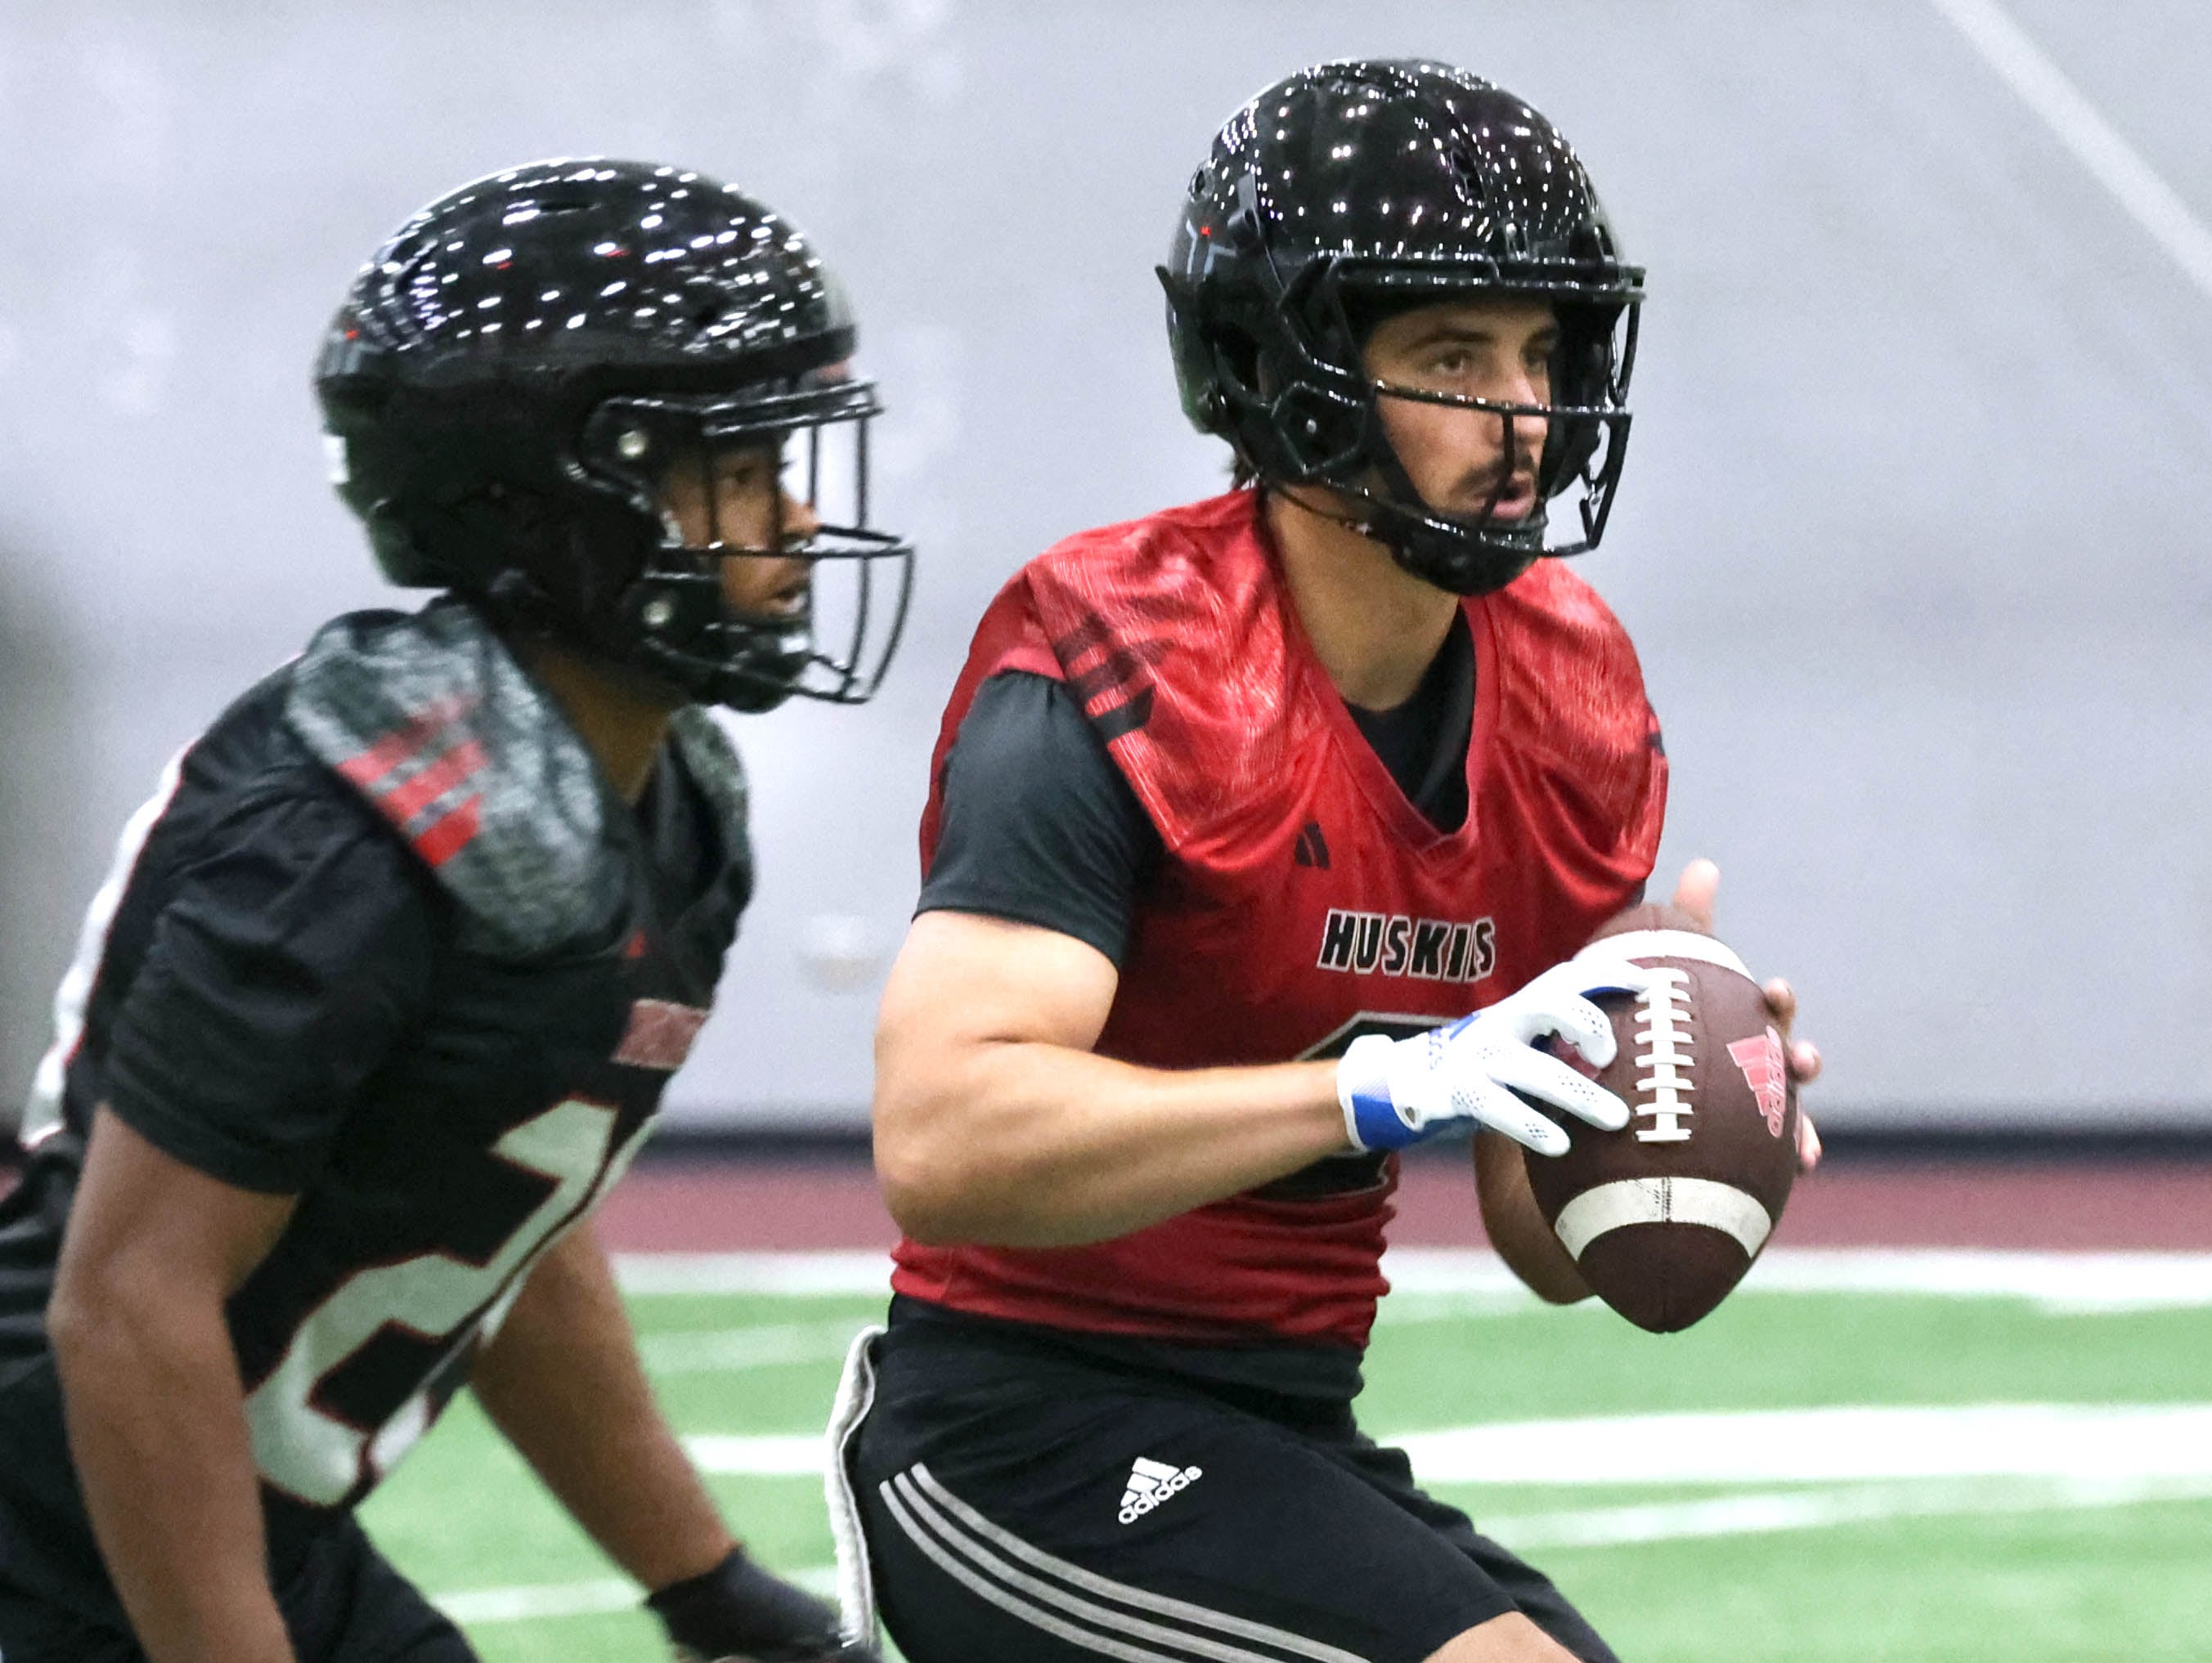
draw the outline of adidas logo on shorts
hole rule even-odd
[[[1118,1516],[1121,1524],[1131,1525],[1203,1477],[1202,1469],[1194,1466],[1179,1469],[1170,1465],[1139,1457],[1134,1463],[1123,1495]]]

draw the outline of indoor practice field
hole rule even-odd
[[[1780,1243],[1726,1306],[1687,1334],[1647,1336],[1595,1305],[1549,1310],[1517,1291],[1456,1206],[1460,1174],[1439,1162],[1413,1172],[1362,1409],[1370,1432],[1404,1444],[1429,1485],[1553,1574],[1631,1663],[1881,1659],[1922,1663],[2204,1659],[2212,1596],[2212,1218],[2190,1168],[1839,1169],[1802,1192]],[[647,1362],[676,1423],[756,1551],[828,1593],[833,1558],[819,1481],[818,1436],[848,1337],[878,1314],[884,1265],[864,1170],[769,1165],[730,1175],[660,1168],[636,1175],[608,1222],[622,1260]],[[658,1630],[465,1399],[367,1510],[386,1549],[470,1630],[489,1663],[564,1663],[658,1655]],[[700,1250],[769,1238],[808,1242],[801,1252]]]
[[[2212,0],[0,0],[0,1663],[380,1663],[454,1648],[317,1524],[347,1509],[489,1663],[738,1663],[778,1627],[815,1663],[831,1637],[727,1557],[686,1472],[626,1455],[635,1383],[576,1220],[611,1254],[654,1393],[729,1525],[769,1573],[837,1599],[823,1431],[854,1339],[885,1316],[895,1244],[872,1150],[914,1230],[986,1250],[944,1261],[944,1301],[1068,1323],[1322,1325],[1358,1250],[1364,1158],[1407,1147],[1358,1418],[1431,1492],[1549,1575],[1626,1663],[2212,1663],[2212,1066],[2198,1050],[2212,978]],[[1316,1603],[1456,1659],[1525,1648],[1437,1592],[1412,1542],[1281,1469],[1160,1447],[1127,1415],[1067,1416],[1079,1478],[910,1506],[904,1611],[990,1586],[1006,1648],[911,1636],[927,1663],[1371,1663],[1311,1639]],[[1741,1286],[1686,1333],[1535,1299],[1485,1241],[1466,1144],[1575,1024],[1498,1011],[1632,907],[1714,895],[1700,922],[1778,993],[1723,1025],[1670,974],[1613,1047],[1653,1124],[1602,1144],[1571,1113],[1571,1160],[1705,1158],[1742,1079],[1778,1187],[1794,1071],[1827,1148]],[[1096,1530],[1023,1587],[984,1502]],[[1696,1190],[1614,1189],[1697,1243],[1696,1201],[1765,1241],[1718,1162]],[[485,1403],[663,1593],[658,1617],[495,1429]],[[1162,1220],[1211,1196],[1235,1211],[1083,1260],[1042,1245]],[[1212,1490],[1226,1520],[1125,1570],[1119,1515],[1166,1535]],[[381,1482],[497,1309],[508,1342]],[[1084,1389],[1032,1359],[1008,1381],[1039,1417]],[[1322,1079],[1340,1045],[1467,1022]],[[1198,1595],[1240,1576],[1273,1585],[1220,1627]],[[975,1426],[920,1381],[916,1442]]]

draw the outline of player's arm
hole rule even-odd
[[[322,1164],[365,1079],[381,1065],[428,986],[428,923],[404,849],[318,777],[271,776],[256,794],[240,793],[206,844],[179,872],[111,1026],[104,1052],[106,1102],[94,1114],[47,1314],[73,1455],[94,1532],[119,1596],[152,1663],[261,1663],[292,1655],[267,1577],[265,1523],[227,1302],[271,1249]]]
[[[553,1247],[534,1268],[506,1320],[475,1362],[471,1386],[495,1424],[605,1552],[651,1593],[648,1603],[684,1656],[762,1656],[843,1663],[875,1663],[872,1651],[842,1647],[836,1612],[750,1562],[738,1547],[653,1396],[607,1257],[588,1220]]]
[[[1486,1132],[1477,1135],[1472,1150],[1480,1210],[1488,1239],[1507,1266],[1542,1300],[1557,1304],[1573,1303],[1589,1296],[1593,1291],[1554,1231],[1544,1221],[1529,1187],[1522,1148],[1501,1134]]]
[[[877,1168],[893,1217],[917,1241],[1063,1247],[1110,1238],[1290,1174],[1348,1146],[1333,1061],[1182,1071],[1145,1069],[1092,1053],[1119,982],[1114,962],[1085,942],[1037,926],[956,911],[930,911],[916,918],[887,985],[878,1027],[874,1131]]]
[[[663,1415],[642,1371],[633,1332],[604,1251],[588,1220],[550,1250],[534,1268],[507,1316],[473,1365],[472,1388],[493,1422],[608,1557],[648,1589],[657,1589],[708,1571],[735,1544]]]
[[[893,1216],[917,1241],[1027,1247],[1067,1246],[1112,1238],[1283,1176],[1344,1150],[1391,1148],[1486,1122],[1553,1150],[1565,1147],[1565,1134],[1509,1087],[1610,1126],[1626,1122],[1626,1106],[1527,1042],[1540,1032],[1562,1031],[1611,1059],[1611,1028],[1577,989],[1547,977],[1443,1035],[1415,1043],[1364,1037],[1340,1060],[1189,1071],[1151,1070],[1093,1054],[1119,986],[1117,963],[1158,835],[1072,700],[1042,677],[1015,676],[987,680],[963,721],[944,774],[942,830],[917,917],[888,983],[878,1028],[875,1144],[878,1174]]]
[[[878,1170],[893,1216],[918,1240],[1039,1246],[1103,1240],[1286,1173],[1346,1146],[1330,1064],[1170,1075],[1107,1060],[1091,1053],[1113,1003],[1137,895],[1159,854],[1159,837],[1074,701],[1059,685],[1037,676],[993,677],[977,691],[943,772],[941,832],[917,917],[887,986],[878,1030],[875,1138]]]
[[[1550,1154],[1566,1148],[1566,1133],[1534,1102],[1615,1128],[1627,1120],[1625,1103],[1529,1041],[1559,1033],[1601,1065],[1613,1056],[1613,1031],[1589,994],[1644,983],[1632,965],[1564,964],[1485,1011],[1411,1041],[1366,1035],[1338,1060],[1185,1071],[1147,1069],[1092,1053],[1118,985],[1112,962],[1084,944],[1036,926],[952,912],[930,912],[916,919],[889,980],[878,1021],[874,1119],[876,1166],[892,1217],[918,1241],[1030,1247],[1072,1246],[1112,1238],[1289,1174],[1331,1153],[1391,1148],[1490,1125]]]
[[[225,1317],[225,1303],[284,1229],[294,1200],[234,1188],[169,1156],[104,1108],[96,1114],[61,1254],[46,1321],[65,1403],[70,1447],[99,1546],[141,1646],[151,1663],[288,1663],[294,1654],[267,1578],[264,1521],[240,1380]]]

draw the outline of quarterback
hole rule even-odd
[[[406,222],[363,267],[329,328],[316,375],[334,480],[396,583],[445,592],[422,610],[340,616],[185,750],[125,834],[115,873],[94,901],[23,1126],[26,1176],[0,1209],[0,1657],[15,1663],[466,1663],[468,1643],[369,1544],[352,1513],[464,1385],[586,1532],[643,1587],[681,1659],[857,1663],[828,1609],[744,1556],[653,1403],[591,1214],[639,1148],[708,1011],[753,878],[738,757],[702,704],[763,712],[795,693],[852,702],[868,696],[896,639],[911,551],[785,483],[875,412],[871,388],[848,377],[854,324],[829,271],[795,228],[736,189],[678,168],[595,160],[526,166],[461,187]]]
[[[1613,1654],[1550,1581],[1418,1489],[1404,1457],[1364,1437],[1353,1417],[1400,1149],[1428,1138],[1473,1137],[1480,1204],[1498,1250],[1540,1296],[1565,1302],[1589,1290],[1534,1211],[1522,1159],[1564,1150],[1571,1125],[1622,1126],[1626,1106],[1538,1042],[1554,1036],[1601,1066],[1614,1041],[1590,994],[1645,985],[1636,965],[1576,954],[1601,923],[1642,896],[1662,830],[1668,762],[1622,627],[1561,559],[1597,543],[1622,474],[1641,270],[1625,262],[1582,164],[1540,113],[1483,80],[1433,63],[1346,61],[1293,75],[1232,116],[1191,179],[1167,267],[1169,334],[1187,412],[1235,450],[1237,488],[1211,500],[1075,536],[1026,565],[987,610],[945,715],[921,835],[924,888],[879,1018],[875,1130],[878,1177],[902,1229],[889,1330],[855,1348],[836,1420],[848,1604],[876,1609],[912,1663],[1199,1659],[1222,1663],[1602,1663]],[[1675,899],[1708,917],[1715,873],[1698,862]]]

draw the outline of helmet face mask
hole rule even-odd
[[[868,523],[866,429],[879,409],[871,384],[846,379],[856,331],[837,282],[795,228],[732,186],[671,167],[602,160],[537,163],[464,186],[416,214],[362,270],[334,319],[316,375],[341,495],[363,520],[385,573],[398,584],[453,588],[507,628],[548,637],[691,700],[763,711],[793,695],[851,703],[872,696],[896,648],[912,576],[911,546]],[[668,512],[667,491],[688,464],[696,501],[721,502],[719,456],[765,447],[792,461],[805,516],[789,513],[768,469],[769,524],[731,538],[713,521],[688,533]],[[804,605],[788,577],[767,608],[744,604],[757,574],[735,563],[772,560],[814,579]]]
[[[617,495],[635,513],[656,518],[659,533],[614,609],[637,663],[700,698],[747,712],[766,711],[792,696],[857,704],[873,695],[898,645],[911,583],[912,549],[892,535],[867,526],[867,425],[881,410],[871,385],[823,375],[792,390],[738,399],[616,396],[600,404],[586,423],[580,464],[592,487]],[[735,485],[724,476],[732,454],[763,458]],[[687,506],[690,525],[671,507],[676,499]]]
[[[1193,424],[1231,441],[1245,468],[1270,488],[1322,486],[1339,495],[1345,519],[1385,544],[1406,569],[1448,591],[1477,594],[1504,586],[1540,557],[1583,553],[1601,539],[1624,463],[1642,271],[1619,260],[1610,227],[1577,160],[1539,113],[1490,84],[1446,66],[1407,62],[1318,65],[1266,90],[1229,121],[1192,182],[1169,264],[1161,269],[1179,381]],[[1558,326],[1548,404],[1520,404],[1387,383],[1370,375],[1364,349],[1382,319],[1430,306],[1502,298],[1547,303]],[[1455,512],[1423,500],[1389,438],[1383,409],[1389,400],[1484,410],[1498,418],[1504,461],[1496,492],[1480,513]],[[1514,462],[1516,416],[1547,423],[1534,505],[1516,517],[1495,513]],[[1546,505],[1572,491],[1577,524],[1556,529]]]

